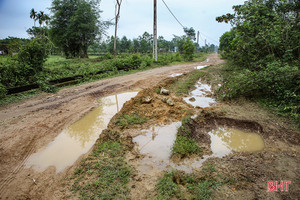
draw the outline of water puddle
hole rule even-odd
[[[152,127],[154,128],[147,130],[142,130],[142,135],[136,136],[138,137],[133,138],[133,142],[137,143],[137,148],[140,153],[146,156],[141,160],[140,171],[149,171],[154,169],[161,171],[165,169],[170,163],[170,159],[171,151],[173,144],[176,138],[177,130],[181,125],[181,122],[176,122],[169,125]]]
[[[112,117],[120,110],[125,102],[136,96],[138,92],[128,92],[106,97],[99,99],[99,106],[91,112],[86,115],[85,117],[74,123],[69,127],[64,130],[50,143],[41,151],[31,155],[26,162],[26,166],[29,167],[33,166],[36,170],[43,171],[50,166],[55,166],[58,173],[67,167],[72,165],[78,158],[80,156],[88,152],[93,145],[96,141],[101,133],[107,126]]]
[[[217,157],[221,158],[229,154],[234,151],[237,152],[256,152],[264,149],[264,142],[261,136],[255,133],[246,132],[236,129],[232,129],[218,128],[208,133],[211,138],[211,146],[212,155],[206,155],[201,158],[200,157],[194,158],[188,158],[183,160],[179,163],[175,163],[170,160],[172,146],[176,138],[177,129],[181,124],[181,122],[176,122],[169,125],[152,127],[154,128],[142,131],[143,134],[138,136],[133,139],[139,152],[145,156],[140,162],[138,170],[146,174],[155,174],[155,172],[160,172],[166,169],[173,169],[182,170],[188,173],[192,173],[196,169],[201,167],[202,165],[208,158]]]
[[[255,152],[263,150],[265,146],[264,143],[263,139],[259,134],[250,132],[246,132],[238,129],[228,128],[219,128],[211,131],[209,134],[211,137],[211,148],[214,154],[222,157],[228,154],[233,151],[238,152]]]
[[[177,77],[183,75],[183,73],[174,73],[176,74],[171,74],[170,77]]]
[[[195,84],[196,89],[192,91],[188,97],[183,98],[185,102],[195,107],[198,106],[203,108],[208,107],[210,107],[210,104],[215,103],[216,103],[215,99],[207,96],[212,94],[211,86],[207,84],[201,83],[201,80],[199,80],[196,85]]]
[[[196,66],[195,69],[198,70],[208,67],[208,65],[203,65],[205,66]]]

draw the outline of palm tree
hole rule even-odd
[[[35,25],[36,20],[37,16],[37,12],[33,9],[35,8],[32,8],[30,14],[30,18],[33,19],[34,19],[34,27]]]

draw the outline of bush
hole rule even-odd
[[[184,57],[184,59],[188,61],[192,61],[193,59],[196,48],[194,44],[193,43],[190,38],[187,38],[183,45]]]
[[[0,83],[0,98],[4,98],[6,96],[7,92],[6,88],[5,87],[5,86]]]
[[[43,65],[48,57],[50,48],[50,42],[47,37],[43,36],[38,36],[30,41],[30,42],[22,47],[18,55],[18,61],[22,64],[26,66],[30,70],[30,74],[33,75],[43,70]]]

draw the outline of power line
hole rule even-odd
[[[169,11],[173,16],[178,23],[183,27],[181,28],[185,28],[186,27],[182,25],[182,24],[176,17],[170,9],[164,0],[162,0],[165,5]]]
[[[214,40],[216,39],[211,38],[203,33],[204,32],[200,32],[202,35],[214,42],[218,43],[218,41]]]

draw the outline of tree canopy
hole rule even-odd
[[[96,40],[97,36],[101,36],[106,27],[106,23],[99,21],[100,14],[99,5],[99,1],[85,0],[53,0],[51,10],[53,14],[51,21],[50,34],[51,38],[55,45],[61,49],[64,53],[67,58],[76,57],[80,57],[84,58],[88,57],[87,51],[89,46]]]

